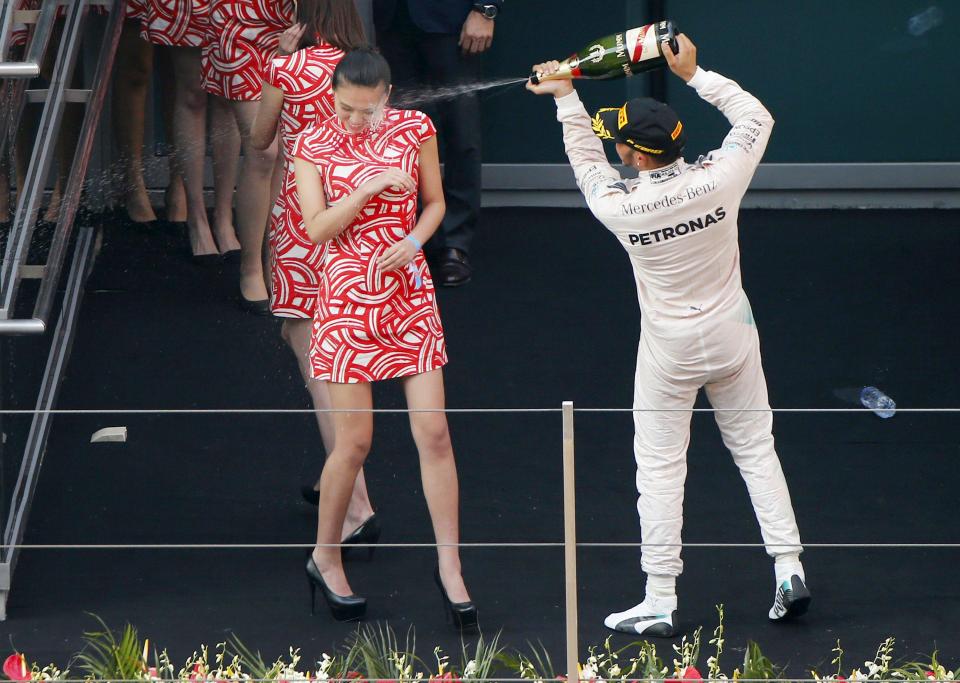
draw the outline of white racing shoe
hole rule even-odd
[[[661,637],[671,637],[677,634],[677,618],[676,599],[658,599],[650,597],[646,597],[643,602],[626,611],[608,615],[604,621],[605,626],[616,631],[636,635],[641,635]]]
[[[789,579],[779,584],[776,591],[774,603],[769,612],[769,620],[780,621],[803,615],[807,612],[812,596],[799,575],[794,574]]]

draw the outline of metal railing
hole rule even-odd
[[[83,26],[88,4],[83,2],[67,5],[62,35],[50,84],[46,91],[30,91],[31,97],[44,98],[44,109],[23,187],[19,188],[17,207],[11,227],[0,275],[0,334],[41,334],[45,332],[75,219],[99,121],[107,91],[123,20],[122,0],[113,0],[106,35],[102,44],[91,89],[78,91],[66,88],[73,74],[83,35]],[[26,263],[46,180],[53,157],[64,109],[67,101],[86,100],[86,110],[67,185],[63,190],[61,204],[46,263],[38,268],[26,269]],[[14,319],[14,309],[20,284],[26,274],[42,279],[31,318]],[[45,0],[30,45],[27,64],[49,37],[58,4],[56,0]],[[0,140],[6,141],[19,124],[26,98],[26,91],[18,86],[12,97],[14,105],[3,123],[7,131],[0,130]]]

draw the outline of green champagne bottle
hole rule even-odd
[[[588,46],[561,62],[559,71],[549,75],[531,74],[530,79],[535,84],[548,80],[584,78],[591,79],[607,79],[633,75],[663,66],[666,62],[663,56],[663,44],[668,42],[675,55],[678,51],[676,36],[679,32],[675,23],[669,20],[664,20],[598,39]]]

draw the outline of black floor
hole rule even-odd
[[[751,212],[741,217],[743,275],[761,333],[771,402],[777,408],[846,408],[855,387],[875,383],[905,408],[957,407],[960,219],[958,212]],[[298,487],[320,471],[322,452],[311,415],[158,415],[57,416],[24,542],[36,544],[143,543],[309,543],[314,536],[315,510],[299,500]],[[619,246],[584,210],[487,210],[474,258],[477,275],[467,288],[439,292],[451,360],[445,374],[451,408],[558,408],[564,399],[581,408],[629,408],[639,319],[630,267]],[[64,409],[307,408],[293,358],[279,339],[279,324],[238,310],[233,269],[193,266],[177,239],[116,226],[109,229],[83,304],[81,321],[59,404]],[[129,621],[180,662],[202,643],[215,644],[231,631],[272,658],[298,645],[308,660],[336,646],[354,627],[309,614],[300,550],[26,550],[21,555],[0,639],[38,661],[64,664],[97,614],[114,626]],[[688,548],[679,587],[682,627],[713,629],[716,603],[725,605],[728,673],[736,665],[749,638],[796,677],[815,665],[827,670],[838,637],[851,665],[871,657],[887,635],[898,638],[897,655],[908,658],[938,649],[951,668],[960,662],[958,551],[954,549],[809,548],[803,556],[814,601],[810,614],[795,625],[770,625],[766,617],[773,590],[771,563],[760,548]],[[775,433],[803,535],[807,543],[951,543],[959,541],[957,508],[960,421],[955,414],[901,413],[887,422],[868,414],[784,413],[775,417]],[[462,485],[464,542],[562,541],[560,416],[556,413],[451,414]],[[561,548],[465,549],[465,574],[488,634],[502,628],[502,641],[517,647],[540,639],[562,663],[564,628]],[[638,541],[629,413],[577,414],[578,530],[582,542]],[[431,550],[380,549],[373,561],[348,564],[352,584],[370,600],[370,619],[387,620],[400,631],[414,624],[423,656],[436,644],[458,653],[458,640],[445,624],[431,576]],[[707,413],[693,418],[684,540],[693,543],[758,543],[760,537],[743,485]],[[403,414],[378,415],[368,478],[388,543],[430,542],[431,536],[412,443]],[[584,648],[608,637],[601,618],[640,599],[643,586],[635,548],[580,549],[580,638]],[[127,444],[90,445],[89,436],[101,426],[128,426]],[[397,385],[377,387],[379,407],[402,407]],[[25,386],[12,407],[32,408],[36,389]],[[7,431],[23,434],[27,419],[7,418]],[[22,339],[13,358],[30,359]]]

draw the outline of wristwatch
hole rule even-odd
[[[488,2],[475,2],[472,9],[478,12],[486,18],[492,20],[496,18],[499,11],[499,7],[497,4]]]

